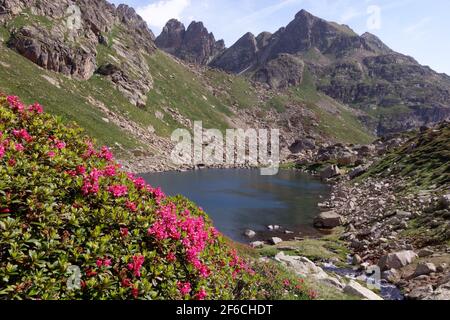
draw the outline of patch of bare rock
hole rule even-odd
[[[344,229],[340,239],[346,241],[353,254],[353,264],[365,269],[375,266],[379,266],[382,278],[398,286],[405,295],[405,299],[443,299],[449,297],[450,261],[450,248],[448,244],[450,239],[450,195],[444,186],[432,186],[427,190],[416,190],[412,188],[405,188],[408,178],[394,175],[379,177],[365,177],[354,183],[354,179],[367,171],[372,161],[394,146],[402,144],[400,139],[375,143],[369,146],[359,147],[338,145],[322,148],[317,152],[313,159],[325,161],[332,159],[347,169],[350,164],[353,169],[342,170],[339,164],[331,165],[319,173],[322,179],[330,181],[333,185],[333,191],[329,200],[318,205],[323,211],[315,220],[314,225],[319,228],[334,228],[340,226]]]

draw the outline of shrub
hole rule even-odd
[[[107,147],[96,150],[95,145],[76,124],[64,125],[60,119],[43,113],[43,108],[37,103],[26,107],[17,97],[0,95],[0,299],[279,299],[315,299],[316,293],[310,290],[295,276],[276,264],[268,262],[249,262],[239,257],[231,242],[218,232],[202,209],[183,197],[168,197],[159,189],[147,185],[143,179],[123,171]],[[241,254],[250,255],[248,247],[239,246]]]
[[[237,255],[214,228],[205,213],[184,197],[168,197],[160,190],[147,185],[143,179],[122,171],[106,146],[97,151],[92,143],[76,125],[63,125],[61,120],[44,113],[40,105],[25,106],[17,97],[0,95],[0,299],[256,299],[259,278],[246,262]]]

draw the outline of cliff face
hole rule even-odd
[[[363,110],[369,114],[366,120],[370,128],[379,134],[383,134],[412,128],[441,121],[450,117],[450,77],[435,72],[429,68],[421,65],[412,58],[393,51],[374,35],[369,33],[359,36],[348,27],[318,18],[303,10],[295,16],[293,21],[273,34],[263,33],[256,39],[252,34],[246,34],[232,46],[211,62],[211,66],[233,73],[243,73],[254,80],[265,83],[275,89],[283,89],[301,83],[305,69],[312,75],[317,89],[342,102]]]
[[[146,95],[152,86],[152,79],[145,60],[145,54],[151,54],[155,49],[153,33],[149,30],[144,20],[130,7],[123,5],[116,7],[103,0],[79,0],[75,2],[67,0],[58,1],[40,0],[0,0],[0,21],[7,27],[10,34],[8,46],[43,68],[82,80],[88,80],[97,72],[104,75],[111,81],[136,105],[145,105]],[[126,34],[123,42],[119,41],[110,42],[104,35],[113,32]],[[106,63],[111,56],[115,56],[114,61]],[[111,70],[107,74],[103,73],[105,69]]]
[[[205,28],[202,22],[197,22],[193,21],[186,30],[184,25],[177,20],[171,19],[167,23],[162,32],[156,39],[155,44],[161,49],[185,61],[202,65],[208,64],[211,60],[225,49],[225,45],[223,40],[216,41],[214,35]]]

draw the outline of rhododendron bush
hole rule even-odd
[[[148,185],[140,178],[121,170],[107,147],[96,150],[93,142],[84,137],[81,129],[74,125],[66,126],[58,119],[44,113],[40,104],[25,105],[16,97],[0,95],[0,298],[53,299],[244,299],[257,297],[257,276],[249,265],[236,254],[214,228],[205,213],[184,197],[166,197],[161,190]],[[78,286],[68,286],[76,275],[71,271],[74,266],[80,269]]]

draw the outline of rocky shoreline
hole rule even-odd
[[[323,211],[315,220],[315,227],[331,229],[340,226],[344,229],[340,237],[346,243],[351,253],[352,263],[355,267],[364,270],[378,268],[382,279],[395,285],[401,289],[406,299],[445,300],[450,299],[450,191],[447,183],[430,185],[426,188],[419,186],[420,180],[415,187],[411,185],[411,177],[394,173],[390,174],[391,167],[386,168],[387,174],[357,178],[364,174],[390,151],[403,146],[409,153],[400,156],[409,157],[417,157],[416,150],[427,138],[432,142],[442,137],[446,140],[445,132],[448,128],[448,121],[433,128],[422,128],[419,137],[411,140],[409,135],[400,135],[383,138],[368,146],[351,146],[335,145],[319,149],[307,163],[333,160],[334,164],[327,165],[315,173],[333,185],[330,199],[318,205]]]
[[[450,245],[431,240],[427,235],[419,236],[414,233],[414,227],[415,219],[420,219],[424,212],[433,212],[432,218],[423,224],[425,228],[431,231],[441,227],[445,237],[450,239],[450,226],[448,222],[450,195],[441,196],[441,190],[429,190],[400,197],[397,192],[403,185],[402,179],[389,179],[383,180],[367,179],[366,181],[350,186],[344,182],[338,182],[335,186],[330,200],[321,204],[321,208],[329,210],[328,214],[341,220],[339,224],[345,226],[345,231],[340,237],[347,242],[352,253],[354,266],[364,269],[368,269],[375,265],[379,267],[381,272],[381,278],[390,282],[401,288],[407,299],[450,299]]]

